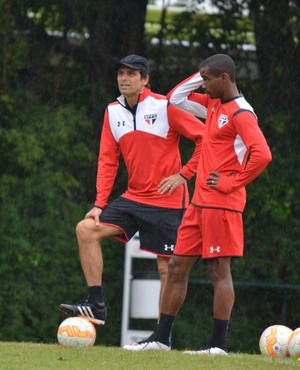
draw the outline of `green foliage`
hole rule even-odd
[[[151,25],[146,28],[146,39],[150,41],[147,45],[147,54],[152,62],[151,77],[151,85],[165,94],[182,79],[198,70],[199,62],[209,56],[215,53],[222,53],[227,52],[235,59],[238,66],[239,78],[239,87],[244,94],[251,93],[252,85],[249,85],[249,78],[254,81],[256,73],[251,66],[256,54],[246,49],[253,49],[255,44],[254,35],[254,26],[252,20],[243,14],[235,1],[231,1],[235,6],[228,5],[217,14],[205,14],[200,12],[190,11],[173,12],[167,8],[166,12],[165,23],[159,24],[152,15],[152,11],[149,11],[147,19]],[[171,87],[170,80],[172,81]]]
[[[37,105],[33,101],[15,117],[16,107],[15,102],[7,97],[2,100],[7,119],[4,126],[0,128],[1,136],[1,156],[0,199],[1,203],[0,224],[1,245],[0,280],[5,281],[0,298],[0,313],[3,318],[0,340],[26,340],[48,342],[56,342],[56,331],[59,324],[64,318],[57,308],[63,301],[72,302],[86,296],[86,287],[80,265],[75,234],[75,225],[83,217],[87,210],[87,198],[92,203],[95,191],[95,174],[97,154],[92,133],[92,125],[84,110],[70,105],[51,108]],[[110,308],[108,322],[105,333],[101,339],[104,343],[118,345],[118,337],[114,333],[120,329],[122,297],[119,293],[122,288],[123,249],[118,242],[108,241],[104,243],[105,267],[104,277],[106,281],[117,281],[107,292],[106,299]],[[7,299],[15,304],[6,305]]]
[[[84,210],[82,202],[84,178],[83,174],[95,159],[95,155],[82,140],[82,137],[87,138],[91,136],[91,126],[83,112],[77,111],[72,107],[62,107],[52,111],[48,108],[32,105],[17,118],[12,116],[7,122],[5,128],[1,128],[1,156],[3,160],[1,164],[0,190],[1,212],[0,217],[1,249],[0,278],[8,283],[2,287],[1,302],[3,320],[1,334],[1,339],[15,337],[19,340],[32,339],[47,340],[45,334],[49,332],[49,325],[53,325],[53,310],[49,305],[49,300],[57,299],[62,288],[61,281],[70,274],[77,275],[77,284],[82,285],[82,276],[74,271],[80,271],[74,234],[74,225],[82,216]],[[15,304],[6,306],[5,302],[7,298]],[[43,319],[49,316],[49,320]],[[25,330],[19,330],[20,326]]]
[[[294,112],[273,115],[264,121],[264,127],[273,155],[273,161],[261,177],[248,187],[248,205],[245,213],[246,235],[246,243],[249,247],[248,258],[253,259],[252,264],[253,273],[252,277],[261,281],[289,283],[297,284],[300,278],[297,263],[300,223],[298,188],[299,174],[297,170],[299,166],[299,158],[297,154],[298,142],[298,128],[296,123],[300,112],[296,108]],[[276,269],[271,267],[276,263]]]

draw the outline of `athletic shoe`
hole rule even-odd
[[[154,350],[165,351],[170,351],[171,349],[171,347],[158,341],[152,341],[144,340],[146,341],[142,341],[134,343],[127,345],[124,346],[123,349],[134,351],[150,351]]]
[[[148,338],[138,342],[127,345],[124,346],[123,349],[134,351],[149,351],[156,350],[165,351],[169,351],[171,350],[171,346],[169,344],[165,344],[157,340],[158,339],[155,333],[152,333]]]
[[[73,305],[63,304],[59,304],[59,309],[67,315],[72,316],[79,316],[87,318],[88,320],[97,325],[104,325],[106,320],[107,312],[104,303],[97,303],[93,304],[86,301],[79,301]]]
[[[189,350],[183,352],[184,354],[199,355],[228,355],[227,351],[218,347],[204,347],[197,350],[193,350],[195,351]]]

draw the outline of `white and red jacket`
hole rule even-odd
[[[263,134],[258,125],[257,118],[252,108],[242,95],[228,100],[212,99],[206,94],[194,93],[201,85],[203,81],[199,72],[177,85],[168,95],[169,101],[178,107],[199,117],[206,117],[202,146],[202,151],[199,162],[195,190],[192,202],[195,206],[226,209],[243,212],[246,201],[246,193],[245,186],[260,174],[271,160],[271,153]],[[215,171],[221,174],[217,187],[213,189],[208,186],[205,181],[211,171]]]
[[[186,208],[189,201],[187,183],[177,187],[171,195],[158,193],[158,185],[163,178],[179,173],[186,179],[190,179],[196,172],[201,149],[201,145],[204,126],[197,118],[169,104],[165,96],[153,93],[150,89],[145,88],[140,96],[136,111],[129,110],[123,94],[114,102],[109,104],[105,113],[101,137],[96,187],[97,191],[95,206],[102,207],[106,206],[116,177],[119,164],[119,156],[122,155],[128,172],[128,188],[121,196],[127,199],[154,206],[178,209]],[[180,134],[194,141],[195,148],[192,156],[186,165],[182,167],[179,149]]]

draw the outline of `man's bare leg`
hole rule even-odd
[[[109,237],[120,234],[120,230],[118,228],[102,224],[96,225],[94,219],[84,219],[77,224],[76,231],[79,249],[80,259],[83,272],[88,286],[95,286],[102,285],[103,264],[103,260],[101,244],[102,240]]]

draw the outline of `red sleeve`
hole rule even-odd
[[[115,141],[110,128],[108,112],[106,109],[101,136],[99,153],[98,162],[98,167],[96,183],[96,189],[97,193],[96,198],[94,205],[103,208],[106,206],[116,177],[119,165],[119,161],[120,151],[118,143]]]
[[[172,129],[181,135],[186,137],[192,140],[195,144],[195,148],[193,153],[191,157],[187,163],[181,169],[180,173],[184,178],[189,179],[196,173],[202,145],[202,140],[204,129],[204,125],[201,121],[191,114],[185,112],[169,104],[168,109],[168,118],[170,126]]]
[[[272,159],[271,151],[262,132],[259,127],[256,117],[252,113],[245,111],[235,116],[233,120],[237,133],[239,134],[248,150],[249,154],[246,159],[247,161],[244,166],[244,170],[234,177],[221,176],[217,188],[220,191],[226,193],[233,191],[245,186],[257,177],[266,167]]]

